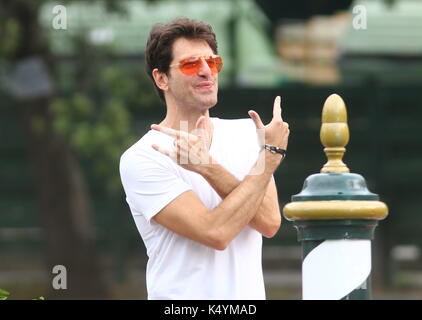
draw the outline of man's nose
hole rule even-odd
[[[200,59],[200,61],[201,65],[199,70],[198,75],[209,76],[212,74],[211,70],[208,64],[202,56]]]

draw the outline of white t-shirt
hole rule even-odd
[[[262,269],[262,235],[247,225],[225,250],[216,250],[177,234],[157,223],[151,218],[183,192],[192,190],[210,211],[222,201],[216,192],[201,175],[185,169],[166,156],[150,147],[154,143],[168,150],[174,149],[173,138],[157,131],[151,130],[123,154],[120,161],[120,173],[127,200],[138,230],[145,244],[149,258],[146,270],[148,299],[265,299],[265,293]],[[247,175],[258,157],[259,147],[255,125],[251,119],[226,120],[217,118],[211,118],[214,128],[210,154],[216,161],[241,181]]]

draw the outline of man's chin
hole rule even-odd
[[[200,101],[199,101],[202,109],[208,109],[214,107],[217,103],[217,97],[215,96],[211,96],[213,97],[201,97]]]
[[[216,100],[204,102],[202,105],[203,107],[203,109],[209,109],[213,107],[217,104],[217,100],[215,99]]]

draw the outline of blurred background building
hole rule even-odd
[[[282,96],[283,116],[290,124],[289,156],[276,174],[281,207],[300,191],[305,177],[318,171],[326,161],[319,138],[322,105],[328,95],[335,92],[342,96],[348,107],[351,138],[344,160],[352,171],[364,175],[371,191],[377,193],[390,209],[390,216],[379,224],[373,249],[374,298],[420,299],[422,283],[421,237],[422,226],[419,178],[421,160],[420,109],[422,102],[422,2],[415,0],[367,0],[357,1],[301,0],[291,1],[251,0],[181,1],[177,0],[75,1],[43,1],[31,3],[10,0],[0,3],[0,287],[11,292],[11,298],[30,299],[42,295],[49,299],[92,298],[142,299],[146,297],[145,280],[146,252],[126,204],[118,173],[119,155],[165,115],[165,106],[159,102],[145,73],[143,62],[147,36],[153,24],[184,16],[209,22],[217,35],[219,51],[224,60],[224,69],[220,76],[219,102],[210,115],[225,118],[246,118],[251,106],[260,113],[265,121],[270,120],[272,101],[277,94]],[[264,241],[264,274],[268,299],[299,299],[301,295],[301,250],[291,223],[286,220],[276,237]],[[69,289],[55,291],[51,285],[54,265],[64,265],[68,268]],[[65,29],[55,28],[64,22],[57,5],[65,7]]]

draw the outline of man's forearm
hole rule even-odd
[[[219,236],[224,238],[229,243],[253,218],[265,195],[267,185],[271,179],[272,174],[279,163],[279,159],[275,159],[273,155],[268,155],[269,160],[266,159],[266,165],[263,173],[259,175],[247,175],[243,181],[229,193],[219,205],[211,211],[214,216],[212,228],[216,230]],[[265,157],[264,151],[262,151],[260,157]],[[277,161],[277,165],[273,164]]]
[[[281,217],[279,211],[277,195],[276,194],[272,197],[268,196],[268,183],[263,189],[264,191],[263,196],[258,199],[258,205],[255,214],[249,223],[249,225],[264,235],[268,237],[272,236],[271,232],[274,232],[274,225],[279,225],[281,221]],[[237,187],[242,182],[239,180],[223,167],[218,164],[211,164],[199,173],[210,183],[210,184],[223,200]]]

